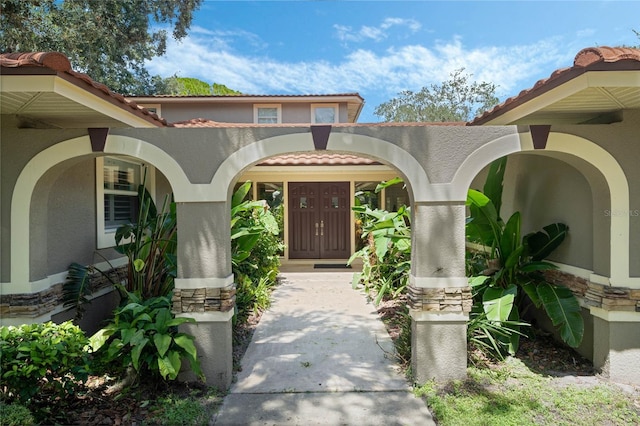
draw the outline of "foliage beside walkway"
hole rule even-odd
[[[468,379],[439,386],[430,382],[415,390],[418,396],[424,397],[438,424],[443,426],[506,425],[583,425],[588,426],[596,424],[617,425],[640,424],[640,393],[633,393],[623,390],[616,385],[600,381],[595,376],[552,376],[536,371],[517,358],[509,358],[503,363],[489,367],[472,367],[468,369]]]

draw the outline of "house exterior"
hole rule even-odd
[[[127,99],[71,69],[68,59],[58,53],[0,54],[1,133],[0,242],[1,321],[3,325],[50,320],[61,321],[72,316],[60,304],[60,288],[70,262],[119,268],[124,261],[113,249],[113,231],[132,211],[134,188],[142,179],[157,199],[173,193],[178,209],[178,274],[174,299],[174,312],[197,319],[198,325],[184,327],[196,337],[208,382],[222,388],[231,382],[231,324],[234,288],[229,239],[229,198],[236,183],[251,179],[255,196],[281,197],[286,209],[284,262],[342,262],[355,250],[356,238],[350,209],[355,192],[399,175],[407,182],[407,191],[390,191],[378,200],[384,209],[408,201],[412,207],[412,268],[410,277],[413,355],[413,370],[418,380],[464,378],[466,363],[466,323],[472,299],[465,275],[465,203],[468,187],[480,187],[486,167],[495,159],[508,155],[503,212],[522,211],[525,232],[559,220],[570,226],[570,236],[552,258],[560,269],[548,277],[569,286],[580,298],[587,327],[581,351],[614,380],[639,384],[640,338],[640,175],[640,50],[602,47],[581,50],[572,66],[558,71],[470,123],[356,123],[363,100],[356,94],[293,96],[160,97]],[[117,302],[107,286],[96,297],[84,327],[89,328]]]
[[[354,194],[360,191],[373,191],[378,183],[399,176],[394,169],[373,159],[344,153],[296,153],[270,157],[248,169],[238,176],[238,184],[250,180],[253,184],[252,199],[271,199],[274,193],[285,208],[283,238],[286,244],[282,259],[283,264],[344,264],[359,244],[352,209]],[[230,123],[248,125],[279,124],[303,125],[308,124],[355,124],[365,101],[356,93],[324,95],[280,96],[259,95],[131,97],[137,104],[153,111],[169,122],[181,127],[214,127]],[[409,203],[408,193],[402,185],[381,192],[378,202],[379,207],[392,209],[396,206]],[[320,208],[326,204],[332,204],[331,209]]]

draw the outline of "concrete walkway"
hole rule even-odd
[[[386,352],[393,352],[393,344],[372,304],[367,302],[363,294],[351,288],[352,272],[282,273],[283,283],[274,291],[272,307],[264,314],[242,361],[242,369],[212,423],[219,425],[423,425],[435,424],[424,402],[412,396],[408,384]]]

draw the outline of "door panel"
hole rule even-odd
[[[316,227],[318,212],[318,201],[317,185],[314,183],[290,183],[289,186],[289,249],[291,258],[318,258],[320,254],[319,245],[319,240],[314,233],[319,233],[319,224],[316,231]]]
[[[322,208],[320,218],[321,234],[320,257],[326,259],[337,259],[348,258],[350,255],[350,244],[349,219],[350,215],[349,194],[350,190],[348,182],[340,182],[336,183],[324,183],[321,188],[322,202]]]
[[[349,195],[350,187],[348,182],[290,182],[289,187],[289,257],[293,259],[347,259],[350,254],[350,230],[349,226],[350,210]]]

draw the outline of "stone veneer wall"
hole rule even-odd
[[[194,312],[226,312],[232,310],[235,304],[236,294],[235,284],[221,288],[182,289],[178,288],[174,289],[172,301],[174,314]]]
[[[545,278],[551,283],[568,287],[579,298],[588,306],[592,306],[611,311],[625,311],[640,312],[640,289],[632,289],[624,287],[614,287],[590,282],[583,278],[577,277],[571,274],[557,270],[545,271]]]
[[[0,316],[4,318],[14,318],[18,317],[31,318],[36,318],[53,311],[63,303],[62,295],[63,283],[58,283],[41,292],[1,295],[0,298]],[[126,275],[127,265],[107,271],[108,278],[98,272],[94,272],[91,276],[90,280],[92,291],[95,292],[112,286],[112,281],[121,282]]]
[[[469,313],[473,305],[471,287],[455,288],[428,288],[408,286],[408,302],[410,309],[428,312],[460,312]]]

